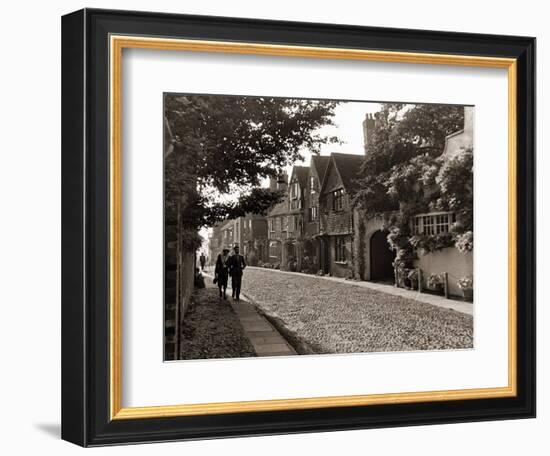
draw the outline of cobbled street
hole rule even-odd
[[[314,276],[281,273],[273,270],[249,267],[244,273],[242,292],[255,303],[262,312],[296,345],[299,353],[314,353],[318,354],[453,349],[473,348],[473,317],[456,311],[437,307],[410,299],[356,286],[351,283],[341,283]]]

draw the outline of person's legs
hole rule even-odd
[[[232,298],[235,298],[236,294],[236,287],[237,289],[236,282],[236,276],[234,275],[233,274],[231,279],[232,293]]]
[[[237,300],[241,299],[240,298],[240,296],[241,284],[242,276],[239,276],[235,278],[237,279],[236,280],[235,295]]]

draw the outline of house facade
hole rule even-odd
[[[473,277],[473,252],[467,252],[463,253],[453,246],[423,255],[418,254],[414,261],[414,266],[422,270],[424,280],[432,274],[446,273],[448,277],[448,291],[450,295],[460,296],[462,293],[456,281],[462,277],[469,276]],[[468,150],[473,150],[474,108],[470,106],[464,106],[464,128],[446,137],[442,158],[447,162]],[[424,214],[416,214],[412,222],[412,227],[413,234],[438,234],[450,232],[452,225],[455,220],[455,214],[451,212],[435,212]]]
[[[320,247],[320,266],[323,273],[338,277],[353,278],[354,270],[353,262],[354,254],[354,231],[352,201],[357,173],[364,160],[364,156],[338,153],[332,153],[327,166],[319,194],[320,216],[319,237],[321,242]]]
[[[272,209],[268,211],[266,218],[267,226],[267,255],[266,262],[279,267],[287,261],[287,257],[286,252],[283,252],[283,243],[287,240],[288,225],[288,221],[287,217],[289,204],[288,199],[287,188],[288,180],[286,174],[282,174],[278,179],[270,178],[270,189],[273,191],[279,190],[284,192],[284,196],[283,200],[276,204]]]
[[[304,232],[302,269],[312,273],[316,273],[321,270],[321,254],[322,242],[320,234],[320,190],[330,157],[313,155],[311,159],[310,165],[308,169],[307,183],[304,195]]]

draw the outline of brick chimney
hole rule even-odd
[[[364,144],[364,148],[365,156],[367,155],[372,135],[375,125],[375,118],[373,114],[367,113],[364,120],[362,124],[363,128]]]

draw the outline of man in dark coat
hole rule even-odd
[[[239,300],[240,298],[240,294],[242,278],[243,272],[246,266],[245,260],[243,256],[239,254],[239,247],[235,245],[234,250],[234,254],[230,257],[229,266],[229,273],[232,278],[232,294],[234,299]]]
[[[214,283],[217,283],[219,290],[219,297],[225,299],[226,299],[226,291],[228,279],[229,267],[230,261],[229,250],[228,248],[224,248],[221,254],[218,255],[215,268],[215,274]]]

